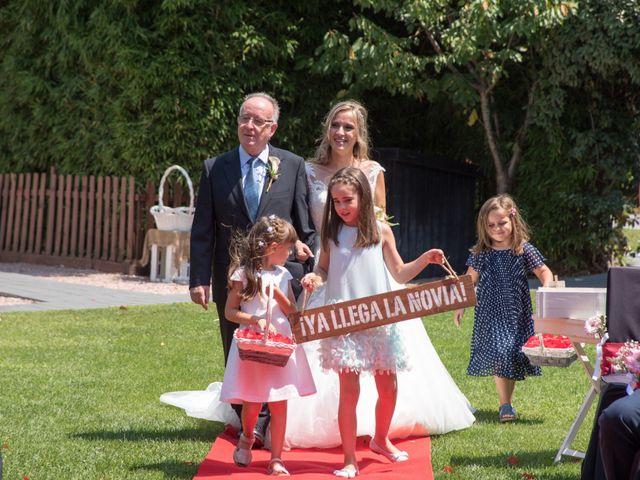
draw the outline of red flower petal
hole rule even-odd
[[[525,480],[536,480],[536,479],[535,475],[532,474],[527,472],[523,472],[522,474],[522,478]]]
[[[446,473],[451,473],[455,470],[450,465],[446,465],[443,469],[443,472]]]
[[[518,458],[512,455],[513,456],[508,457],[507,462],[511,465],[516,465],[519,463]]]

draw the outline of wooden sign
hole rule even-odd
[[[386,293],[361,298],[307,310],[302,313],[297,312],[289,316],[296,342],[301,343],[328,337],[339,335],[442,312],[475,305],[476,299],[473,283],[470,274],[459,277],[430,282]]]

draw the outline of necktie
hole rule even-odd
[[[244,189],[245,199],[251,219],[255,221],[259,203],[260,191],[259,192],[260,185],[256,178],[256,167],[258,158],[256,157],[249,160],[249,169],[246,175]]]

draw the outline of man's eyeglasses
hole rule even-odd
[[[237,117],[238,125],[248,125],[251,121],[256,128],[261,128],[268,124],[274,123],[274,120],[267,120],[247,115],[242,115]]]

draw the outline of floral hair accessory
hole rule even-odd
[[[272,214],[268,216],[268,220],[272,221],[276,220],[276,215],[274,214]]]
[[[517,209],[514,207],[512,207],[510,211],[510,215],[513,217],[514,215],[515,217],[517,213]]]
[[[272,183],[278,179],[279,175],[279,170],[280,158],[273,156],[268,156],[267,170],[266,168],[268,178],[269,178],[266,189],[267,193],[271,187]]]
[[[274,232],[274,228],[272,226],[268,226],[270,227],[266,227],[268,228],[266,229],[269,234],[272,234]]]
[[[261,240],[260,239],[257,243],[257,245],[259,248],[263,248],[265,245],[265,243]]]

